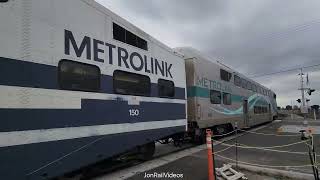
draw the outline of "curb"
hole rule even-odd
[[[277,169],[265,168],[255,166],[240,164],[238,164],[239,169],[241,169],[257,173],[265,174],[265,175],[274,177],[275,176],[279,176],[288,178],[292,179],[303,180],[314,180],[314,176],[311,174],[297,172],[282,170]],[[235,163],[231,163],[232,166],[236,166],[236,164]]]

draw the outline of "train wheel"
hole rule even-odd
[[[144,160],[148,160],[152,159],[153,156],[155,152],[155,142],[151,142],[149,143],[144,145],[139,148],[139,159]]]
[[[197,133],[195,133],[194,138],[195,145],[196,144],[200,144],[198,145],[205,143],[206,139],[206,137],[205,130],[203,129],[197,129]]]
[[[216,126],[213,128],[214,132],[216,135],[220,135],[228,133],[228,129],[227,125],[219,125],[217,126]]]

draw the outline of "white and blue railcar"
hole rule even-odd
[[[0,179],[40,179],[54,177],[83,167],[124,152],[138,146],[143,147],[150,147],[152,155],[152,143],[156,140],[186,131],[187,122],[186,117],[186,90],[185,65],[184,60],[169,48],[131,24],[92,0],[1,0],[0,5],[0,147]]]
[[[188,112],[188,120],[189,124],[188,129],[189,134],[195,134],[194,138],[201,141],[205,140],[205,130],[208,128],[212,128],[215,134],[224,134],[231,131],[235,128],[236,122],[238,128],[245,128],[254,126],[269,122],[277,118],[277,107],[276,94],[270,89],[248,78],[234,70],[218,62],[214,62],[213,58],[207,57],[195,49],[187,47],[183,47],[181,48],[176,48],[177,51],[183,54],[186,61]]]

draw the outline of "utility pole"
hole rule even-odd
[[[293,101],[291,99],[291,120],[293,120]]]

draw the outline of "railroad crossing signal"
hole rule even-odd
[[[299,99],[295,100],[299,103],[301,103],[301,99]]]
[[[313,91],[314,93],[315,89],[308,89],[307,92],[310,96],[312,93]]]

